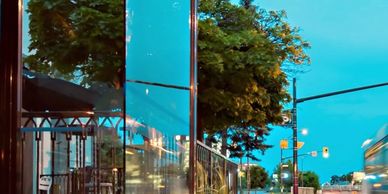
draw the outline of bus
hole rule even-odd
[[[377,135],[372,139],[371,138],[365,146],[364,159],[364,166],[365,176],[362,189],[363,193],[367,193],[378,194],[383,193],[388,194],[388,133],[387,135],[388,129],[388,125],[386,125],[380,129]]]

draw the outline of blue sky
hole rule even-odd
[[[388,1],[382,0],[326,0],[322,1],[300,0],[258,0],[254,2],[261,7],[270,10],[286,10],[289,22],[294,26],[300,27],[302,36],[311,43],[312,47],[308,52],[313,60],[308,72],[297,76],[298,98],[310,96],[328,92],[384,82],[388,82],[388,25],[384,24],[388,16]],[[323,146],[328,146],[330,151],[330,159],[307,157],[303,159],[303,170],[311,170],[319,173],[321,182],[329,181],[331,175],[342,174],[352,171],[363,170],[363,152],[361,145],[365,139],[372,137],[388,120],[388,87],[380,88],[307,102],[298,105],[298,122],[299,128],[309,128],[309,136],[299,138],[306,143],[299,153],[304,153],[315,150],[321,150]],[[279,143],[280,139],[291,135],[291,129],[276,128],[268,138],[268,142],[275,148],[268,150],[259,163],[271,172],[279,161],[280,156]],[[287,156],[293,154],[288,151]],[[302,170],[301,164],[298,169]]]

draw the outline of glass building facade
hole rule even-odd
[[[141,2],[129,0],[125,1],[118,0],[97,2],[89,1],[66,1],[24,0],[23,4],[22,25],[22,107],[21,129],[22,145],[22,177],[23,193],[194,193],[194,178],[195,118],[195,58],[194,54],[195,42],[195,2],[186,0]]]
[[[125,0],[95,1],[1,0],[1,79],[0,90],[1,116],[0,166],[5,175],[0,186],[4,193],[75,193],[216,193],[236,193],[236,166],[203,144],[197,144],[196,129],[196,10],[197,4],[196,0],[143,1]]]
[[[127,121],[128,137],[125,149],[126,154],[126,190],[130,193],[189,193],[190,179],[190,170],[189,166],[190,156],[190,122],[195,122],[190,120],[190,105],[191,93],[190,72],[192,63],[191,58],[191,21],[191,2],[187,0],[164,1],[152,0],[147,2],[126,0],[126,110],[129,117]]]

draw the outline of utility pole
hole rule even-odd
[[[250,168],[249,157],[247,157],[247,188],[248,194],[250,194],[250,185],[251,187],[250,182],[251,182],[250,177]]]
[[[293,103],[292,116],[293,142],[293,194],[298,194],[298,158],[297,137],[297,104],[300,103],[311,100],[313,100],[342,94],[349,93],[364,90],[380,87],[384,86],[388,86],[388,82],[372,85],[355,88],[344,90],[327,93],[309,97],[297,99],[296,92],[296,78],[293,78]]]
[[[282,172],[283,160],[283,156],[282,152],[283,154],[283,150],[281,147],[280,152],[280,167],[279,165],[280,169],[280,177],[279,175],[280,182],[279,180],[280,184],[280,190],[282,194],[283,192],[283,183]]]
[[[241,176],[243,172],[242,155],[240,158],[240,170],[239,179],[240,177],[239,181],[240,185],[239,183],[240,187],[240,193],[243,193],[242,182],[242,176]]]
[[[293,194],[298,194],[298,152],[297,141],[298,143],[297,136],[297,107],[296,88],[296,78],[293,78],[293,107],[292,114],[293,118],[292,119],[293,139],[293,177]]]

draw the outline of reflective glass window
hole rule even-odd
[[[126,124],[127,133],[126,146],[126,193],[188,193],[189,189],[190,123],[190,22],[190,1],[184,0],[159,1],[153,0],[145,2],[141,1],[127,0],[126,15],[126,46],[127,50],[126,67],[126,111],[127,115]]]
[[[124,60],[125,56],[124,29],[124,2],[120,0],[101,1],[25,0],[23,4],[22,63],[23,67],[22,104],[23,109],[21,130],[23,135],[23,193],[124,193],[124,151],[125,146],[124,113]]]
[[[166,1],[152,0],[146,2],[133,0],[127,0],[127,32],[126,36],[127,46],[127,71],[127,79],[134,80],[139,80],[181,86],[189,86],[190,60],[190,2],[189,0],[170,0]]]

